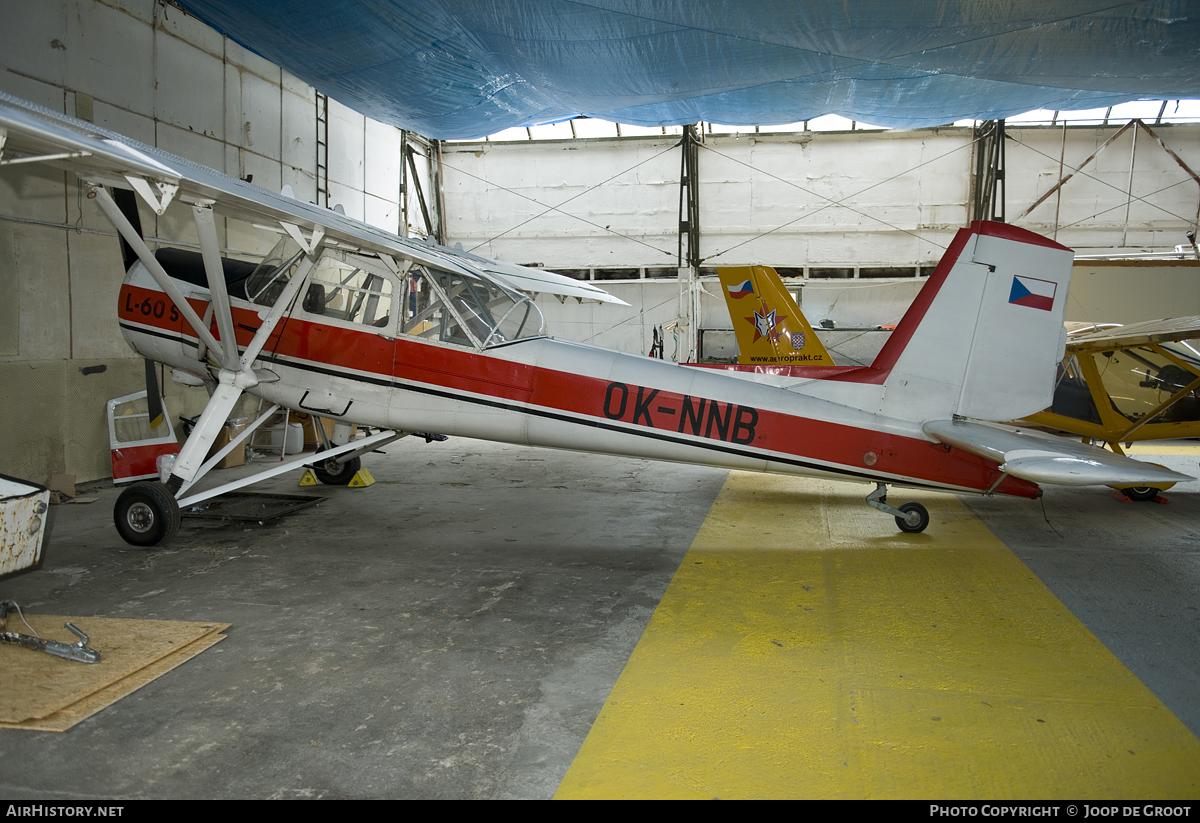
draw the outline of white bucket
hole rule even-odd
[[[304,447],[304,432],[302,423],[289,423],[288,426],[285,451],[286,454],[297,454],[303,451]]]

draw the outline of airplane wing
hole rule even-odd
[[[457,250],[395,235],[320,206],[270,191],[84,121],[77,120],[0,92],[0,163],[10,165],[36,161],[70,170],[89,182],[136,190],[160,216],[175,199],[190,201],[205,200],[219,203],[221,214],[275,231],[320,232],[326,243],[348,250],[388,256],[396,255],[447,271],[474,272],[481,270],[510,288],[628,305],[593,285],[550,272],[493,261]]]
[[[1086,444],[1023,429],[1014,429],[963,420],[938,420],[925,423],[922,428],[926,434],[943,443],[1000,463],[1001,470],[1010,475],[1038,483],[1073,486],[1100,485],[1149,485],[1184,482],[1193,478],[1162,467],[1142,462]]]
[[[477,263],[483,270],[504,281],[520,291],[532,293],[546,293],[583,300],[587,299],[627,306],[630,304],[584,281],[580,281],[552,271],[487,260],[486,265]]]
[[[1158,320],[1075,333],[1068,338],[1067,349],[1068,354],[1118,350],[1160,343],[1200,338],[1200,316]]]

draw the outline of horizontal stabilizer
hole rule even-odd
[[[1099,455],[1120,458],[1128,463],[1114,465],[1107,460],[1090,459],[1037,450],[1017,450],[1009,453],[1006,460],[1000,467],[1005,473],[1037,483],[1072,486],[1097,485],[1152,485],[1160,483],[1174,483],[1192,479],[1167,469],[1127,458],[1097,449]]]
[[[1184,482],[1193,478],[1162,467],[1146,463],[1090,445],[1028,430],[1004,428],[965,421],[940,420],[927,422],[923,427],[925,433],[943,443],[986,458],[1001,464],[1001,470],[1013,476],[1038,483],[1072,486],[1099,485],[1151,485]]]

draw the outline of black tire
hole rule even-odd
[[[121,538],[131,545],[145,547],[161,545],[172,539],[178,531],[181,519],[180,510],[174,496],[166,486],[160,483],[142,482],[125,489],[118,498],[114,511],[114,521]]]
[[[919,522],[915,525],[910,525],[904,517],[897,516],[895,518],[897,525],[901,531],[909,533],[919,533],[924,531],[928,525],[929,521],[929,515],[927,510],[922,504],[915,502],[908,502],[898,507],[900,511],[907,513],[912,512],[916,512],[919,516]]]
[[[314,473],[320,482],[327,485],[348,485],[354,476],[361,468],[361,458],[356,457],[340,465],[335,458],[315,461],[312,465]]]
[[[1131,500],[1137,502],[1144,502],[1153,501],[1160,492],[1159,488],[1147,486],[1148,487],[1135,487],[1127,488],[1120,490]]]

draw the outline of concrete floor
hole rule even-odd
[[[1117,502],[1111,490],[1099,488],[1048,488],[1041,502],[1022,504],[997,498],[963,497],[965,503],[1038,577],[1062,603],[1196,735],[1200,737],[1200,481],[1190,481],[1166,492],[1169,505]],[[1200,475],[1199,450],[1189,455],[1135,455],[1195,477]]]
[[[123,544],[110,524],[115,489],[93,490],[97,503],[56,506],[45,568],[0,583],[0,594],[34,613],[229,622],[228,639],[63,734],[0,729],[6,767],[0,775],[0,795],[11,799],[340,797],[535,798],[553,795],[727,477],[717,470],[456,440],[431,444],[402,442],[365,461],[379,483],[366,490],[318,487],[326,502],[267,525],[216,525],[187,520],[171,547],[143,551]],[[1200,726],[1200,481],[1173,489],[1170,506],[1116,503],[1108,491],[1050,489],[1042,503],[1012,499],[965,499],[969,507],[1195,734]],[[264,491],[299,493],[294,473],[262,485]],[[1172,456],[1155,461],[1197,475],[1195,456]],[[868,487],[845,485],[847,496],[864,497]]]

